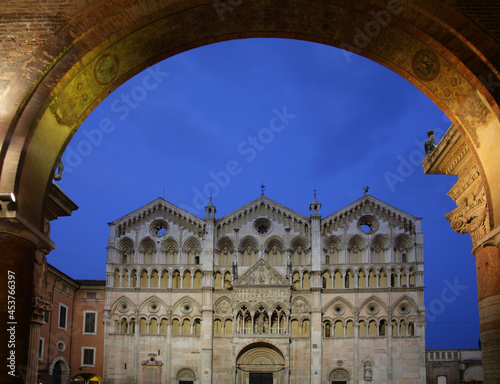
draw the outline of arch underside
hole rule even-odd
[[[500,168],[496,166],[496,151],[493,143],[500,142],[500,126],[497,102],[480,80],[479,76],[498,78],[498,71],[480,52],[474,51],[463,37],[450,27],[417,6],[418,2],[368,1],[358,3],[339,1],[322,2],[303,0],[291,3],[264,0],[233,5],[223,2],[179,2],[168,5],[162,2],[146,2],[140,6],[122,1],[121,11],[116,13],[112,6],[103,9],[103,2],[96,2],[86,10],[102,17],[91,24],[79,23],[79,14],[45,46],[45,55],[55,57],[24,98],[10,127],[10,140],[2,151],[3,166],[0,184],[2,191],[14,191],[18,197],[17,213],[36,226],[42,228],[42,211],[51,179],[64,150],[81,123],[98,104],[118,86],[142,70],[166,58],[189,49],[226,40],[256,37],[273,37],[299,39],[330,45],[354,52],[382,64],[411,82],[429,97],[450,117],[467,143],[480,170],[487,197],[492,229],[498,220],[495,208],[500,202],[500,187],[489,180],[500,179]],[[159,70],[148,73],[151,78],[169,76]],[[448,46],[441,44],[435,36]],[[346,50],[346,61],[350,54]]]

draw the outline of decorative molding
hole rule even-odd
[[[486,193],[482,182],[480,169],[474,160],[465,140],[459,133],[456,127],[452,125],[441,140],[432,154],[426,156],[423,161],[424,172],[428,174],[435,174],[458,175],[458,180],[448,193],[448,196],[456,202],[457,208],[445,215],[454,231],[462,234],[469,233],[474,247],[480,244],[481,239],[490,232],[489,214]]]

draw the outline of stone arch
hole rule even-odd
[[[54,368],[58,362],[59,363],[65,368],[61,372],[61,384],[68,384],[70,381],[70,369],[69,365],[66,360],[63,356],[56,356],[52,361],[49,368],[49,373],[52,377],[54,370]]]
[[[268,342],[258,342],[246,346],[241,349],[237,355],[236,360],[236,366],[237,372],[236,383],[241,384],[247,382],[251,374],[266,373],[270,375],[273,379],[273,382],[284,382],[286,361],[285,363],[285,356],[280,348]]]
[[[310,247],[310,243],[308,239],[305,237],[300,235],[296,235],[298,236],[293,237],[290,242],[290,249],[291,251],[295,250],[299,245],[306,252],[308,251]]]
[[[184,296],[175,302],[172,307],[173,311],[177,311],[178,310],[187,303],[188,303],[193,306],[193,310],[196,309],[198,313],[201,313],[201,306],[195,300],[188,296]],[[193,316],[194,311],[189,314]]]
[[[257,240],[254,236],[248,235],[241,239],[238,245],[238,251],[240,252],[244,252],[247,248],[249,246],[254,249],[255,252],[258,252],[260,248]]]
[[[343,379],[349,382],[350,376],[349,372],[345,369],[341,368],[337,368],[332,371],[329,376],[329,381],[335,381],[338,379]]]
[[[134,311],[136,307],[134,303],[131,300],[131,299],[126,296],[122,296],[115,300],[115,301],[111,306],[111,312],[113,313],[118,311],[118,307],[123,304],[126,304],[131,308],[126,311],[127,314],[130,311]]]
[[[340,296],[331,300],[326,304],[323,306],[322,311],[324,313],[326,313],[328,310],[330,308],[337,303],[339,303],[339,302],[345,305],[351,312],[352,313],[354,313],[354,308],[352,304],[346,299]]]
[[[417,314],[419,310],[417,304],[413,298],[407,295],[404,295],[396,300],[393,304],[392,307],[395,311],[396,310],[398,306],[404,302],[408,303],[408,304],[413,310],[414,314]]]
[[[138,307],[138,309],[140,313],[144,312],[147,306],[153,301],[159,303],[161,307],[160,306],[159,311],[163,312],[164,311],[169,307],[164,300],[154,295],[153,295],[144,300]]]
[[[366,305],[367,305],[371,302],[375,302],[379,304],[381,306],[381,310],[386,314],[388,313],[388,308],[387,306],[379,297],[375,296],[370,296],[362,302],[363,303],[359,306],[360,310],[360,311],[364,309]]]
[[[119,263],[127,264],[131,264],[135,261],[133,260],[134,252],[134,244],[133,240],[128,237],[122,237],[117,244],[117,249],[119,253],[120,259],[119,258]]]
[[[176,375],[176,379],[179,381],[191,381],[194,383],[197,377],[195,373],[192,369],[188,368],[183,368],[179,370]]]
[[[215,246],[215,251],[216,249],[219,253],[224,247],[225,246],[227,246],[230,252],[233,252],[235,248],[233,241],[228,237],[227,236],[223,236],[217,240]]]
[[[430,6],[420,1],[392,9],[388,14],[394,22],[388,23],[375,38],[380,44],[361,44],[356,40],[355,27],[362,29],[369,23],[379,23],[374,15],[380,7],[375,0],[345,8],[339,0],[327,3],[305,0],[283,7],[264,32],[260,26],[264,15],[275,12],[273,2],[267,1],[260,5],[259,11],[249,13],[247,6],[231,9],[231,17],[218,18],[212,4],[195,4],[194,0],[175,6],[153,1],[144,6],[134,5],[121,0],[106,8],[102,2],[92,3],[53,34],[36,52],[45,54],[46,60],[27,60],[24,71],[43,74],[32,83],[13,80],[5,95],[10,102],[5,112],[10,124],[8,147],[2,153],[2,159],[8,159],[0,189],[28,195],[27,188],[32,187],[34,181],[46,187],[55,170],[63,148],[84,119],[99,102],[120,84],[152,63],[191,48],[213,42],[239,37],[285,37],[309,40],[350,50],[380,63],[407,79],[433,100],[453,121],[471,149],[483,176],[492,224],[496,220],[494,207],[498,204],[500,187],[487,182],[488,176],[496,175],[493,156],[496,152],[480,146],[484,140],[497,141],[500,137],[499,106],[492,92],[480,81],[489,73],[494,81],[499,77],[493,56],[499,45],[494,38],[469,22],[467,16],[451,5]],[[88,76],[91,83],[80,91],[93,90],[81,101],[73,102],[70,110],[64,92],[72,92],[80,82],[78,77],[94,73],[94,67],[109,65],[108,77]],[[20,198],[17,210],[35,224],[41,214],[46,188],[41,188],[39,194],[31,199]],[[176,24],[202,19],[206,28],[191,30],[180,39],[172,31]],[[120,23],[119,9],[133,16],[128,23]],[[125,59],[141,46],[140,60]],[[70,130],[48,129],[54,121]],[[37,148],[47,148],[46,152],[35,153]],[[46,142],[57,143],[49,148]],[[297,14],[311,16],[305,19]],[[66,54],[71,46],[72,55]],[[428,62],[425,67],[418,64]]]

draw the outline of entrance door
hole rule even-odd
[[[54,384],[61,384],[62,379],[62,375],[61,362],[57,362],[54,367],[53,370],[53,374]]]
[[[250,379],[249,384],[273,384],[273,374],[271,373],[250,373]]]

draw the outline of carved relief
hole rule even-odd
[[[259,285],[285,285],[289,286],[290,284],[288,280],[278,272],[267,262],[263,259],[259,259],[249,270],[244,273],[241,277],[234,281],[234,286]]]
[[[232,313],[232,308],[228,300],[224,298],[218,303],[215,309],[215,312],[221,314],[228,314]]]
[[[292,306],[292,313],[295,314],[301,314],[308,313],[310,312],[309,307],[304,301],[300,299],[294,302]]]
[[[154,367],[159,367],[163,365],[164,364],[160,361],[156,360],[157,355],[153,353],[149,353],[151,354],[148,354],[149,358],[141,363],[143,366]]]
[[[32,321],[41,324],[44,316],[44,311],[52,311],[51,294],[47,292],[46,288],[47,276],[47,268],[46,255],[47,251],[43,250],[37,250],[35,253],[35,258],[33,284],[34,286],[33,293],[33,297],[32,301],[33,309]]]

